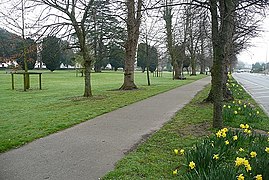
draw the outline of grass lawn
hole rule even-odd
[[[136,83],[139,89],[134,91],[114,91],[121,86],[123,80],[123,72],[116,72],[106,71],[102,73],[92,73],[92,85],[94,97],[90,98],[83,98],[84,84],[84,78],[75,76],[75,71],[54,71],[56,72],[42,71],[42,91],[38,90],[38,78],[35,74],[31,76],[31,89],[26,92],[23,92],[22,75],[15,75],[15,90],[11,90],[11,75],[0,70],[0,107],[1,111],[0,122],[0,153],[13,148],[18,147],[33,140],[61,130],[108,112],[146,98],[157,94],[191,82],[204,77],[204,75],[192,76],[187,76],[187,80],[182,81],[172,80],[170,72],[163,73],[163,77],[151,77],[152,86],[147,86],[146,74],[139,72],[135,74]]]
[[[118,162],[115,169],[101,179],[179,179],[187,179],[185,175],[189,172],[188,165],[184,156],[175,155],[174,149],[183,149],[186,151],[191,149],[195,143],[202,142],[204,138],[212,134],[215,130],[211,128],[212,120],[212,104],[202,102],[208,94],[210,86],[202,91],[187,105],[176,114],[173,119],[164,125],[159,131],[155,133],[145,142],[137,147],[134,151],[129,153],[128,155]],[[247,122],[253,128],[269,131],[269,119],[262,111],[251,97],[243,90],[240,93],[240,97],[242,102],[244,101],[252,103],[260,113],[259,115],[263,120],[259,121]],[[234,119],[234,121],[225,122],[225,126],[238,128],[239,124],[243,122],[243,121],[240,117],[238,121]],[[178,169],[177,175],[173,175],[172,171]],[[221,178],[215,174],[214,179]],[[234,160],[229,161],[233,164]],[[201,156],[200,159],[204,159]],[[229,167],[235,167],[233,165]],[[220,173],[220,174],[225,176],[224,174]],[[237,178],[233,176],[235,180]],[[262,151],[265,153],[263,148]],[[193,171],[194,175],[195,171]]]

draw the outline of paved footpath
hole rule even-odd
[[[202,90],[205,86],[210,83],[210,76],[175,89],[127,106],[106,114],[100,116],[93,119],[57,133],[48,136],[37,140],[20,148],[9,151],[0,155],[0,180],[40,180],[44,179],[55,180],[95,180],[101,177],[114,168],[115,163],[123,157],[134,145],[138,143],[147,135],[161,128],[164,123],[171,119],[172,116],[192,99],[198,91]]]

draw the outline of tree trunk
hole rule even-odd
[[[222,89],[223,83],[222,84],[223,76],[223,57],[224,59],[223,52],[224,52],[221,47],[222,46],[219,31],[218,15],[217,4],[217,0],[212,0],[210,1],[211,5],[210,9],[211,11],[212,25],[212,34],[213,54],[213,62],[212,73],[211,90],[211,94],[213,102],[213,127],[216,128],[221,128],[223,124],[222,115],[222,111],[223,91],[223,87]]]
[[[181,69],[177,62],[176,61],[173,63],[174,75],[173,79],[180,79],[181,75]]]
[[[197,61],[196,63],[196,58],[194,54],[192,54],[191,57],[191,67],[192,71],[191,76],[196,76],[196,65]]]
[[[127,41],[125,45],[125,51],[126,49],[125,56],[125,61],[124,76],[124,80],[123,85],[119,88],[122,90],[128,90],[137,89],[137,86],[135,85],[134,78],[134,66],[137,47],[138,40],[139,36],[139,29],[141,22],[141,14],[142,0],[138,0],[137,4],[137,8],[135,8],[135,4],[134,0],[128,0],[126,1],[127,11],[128,9],[127,18],[127,33],[128,33],[127,37]]]
[[[213,128],[221,128],[223,124],[222,115],[223,91],[224,75],[225,61],[231,41],[232,43],[233,22],[233,18],[232,13],[235,7],[232,0],[219,1],[219,12],[218,9],[217,0],[210,0],[210,7],[212,23],[212,33],[213,55],[212,80],[211,94],[213,99]],[[218,11],[220,15],[220,19],[218,22]]]
[[[84,97],[90,97],[92,96],[91,83],[91,62],[89,61],[85,61],[84,66],[85,64],[85,84]]]

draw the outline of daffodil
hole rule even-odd
[[[243,158],[244,159],[243,164],[246,168],[249,164],[249,161],[247,159]]]
[[[237,180],[244,180],[244,178],[243,174],[240,174],[237,178]]]
[[[225,133],[229,131],[228,130],[227,128],[224,128],[220,130]]]
[[[220,131],[219,130],[216,134],[217,137],[221,137],[222,136],[222,132]]]
[[[265,150],[268,154],[269,152],[269,147],[266,147]]]
[[[244,124],[240,124],[240,128],[245,129],[245,125]]]
[[[242,108],[238,107],[238,111],[242,110],[240,109]]]
[[[227,139],[225,142],[225,145],[228,145],[229,143],[229,141]]]
[[[262,180],[262,175],[257,175],[255,176],[256,180]]]
[[[185,152],[184,149],[181,149],[180,151],[180,155],[184,155]]]
[[[243,148],[239,148],[239,152],[243,152],[245,150]]]
[[[248,129],[249,127],[249,125],[247,124],[245,124],[245,128]]]
[[[249,170],[250,172],[252,168],[251,168],[250,164],[249,164],[245,165],[245,166],[247,173]]]
[[[192,160],[189,164],[189,166],[192,170],[193,169],[195,168],[195,164]]]
[[[234,111],[235,116],[237,114],[239,113],[236,111]]]
[[[245,160],[245,158],[243,158],[237,157],[235,162],[235,166],[239,166],[244,164]]]
[[[229,110],[231,107],[229,104],[228,106]]]
[[[218,160],[219,158],[219,154],[214,154],[213,157],[213,159]]]
[[[251,151],[253,152],[250,152],[250,156],[253,158],[254,158],[258,155],[257,154],[255,151]]]
[[[178,171],[177,169],[173,171],[173,175],[175,175],[179,172]]]
[[[226,108],[226,105],[223,105],[223,108]]]
[[[258,111],[256,112],[257,116],[260,112]]]
[[[234,135],[233,138],[234,141],[238,140],[238,136],[236,135]]]
[[[241,104],[241,101],[239,99],[238,104]]]
[[[246,129],[243,131],[247,134],[251,134],[252,131],[248,129]]]
[[[177,156],[178,152],[178,149],[174,149],[174,152]]]
[[[235,101],[231,102],[234,104],[235,104]]]
[[[245,103],[243,107],[246,108],[247,106]]]

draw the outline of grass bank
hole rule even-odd
[[[197,176],[199,167],[198,160],[202,161],[204,159],[203,155],[207,155],[205,150],[213,146],[208,146],[201,151],[199,151],[199,147],[203,146],[204,139],[208,136],[212,136],[212,132],[217,131],[211,128],[212,120],[212,105],[201,101],[207,96],[210,87],[208,87],[196,95],[196,96],[192,101],[176,114],[172,120],[164,125],[159,131],[154,134],[145,142],[127,156],[117,163],[115,170],[107,174],[103,179],[185,179],[199,179],[199,175]],[[250,127],[267,131],[269,130],[269,119],[255,102],[239,85],[233,82],[231,89],[237,88],[234,94],[236,99],[233,103],[233,101],[225,103],[227,109],[229,105],[232,113],[235,117],[224,122],[226,127],[239,128],[240,122],[245,124],[243,110],[245,104],[246,104],[246,108],[251,107],[251,114],[256,113],[258,118],[253,119],[247,122]],[[207,178],[219,179],[226,179],[223,169],[219,170],[214,172]],[[193,149],[196,152],[190,153],[186,153],[187,157],[175,155],[174,149],[184,149],[186,152]],[[189,166],[189,161],[187,161],[196,156],[196,166],[191,174],[191,169]],[[216,152],[211,151],[210,153],[216,153],[220,159],[223,160],[222,154],[217,154],[217,151],[224,148],[219,146],[214,146],[216,151]],[[243,155],[248,156],[247,148],[253,141],[246,141],[243,143],[246,147]],[[230,167],[234,167],[234,155],[227,160],[233,165],[226,163],[224,164]],[[222,139],[220,140],[223,146],[227,148],[227,139]],[[209,159],[205,161],[209,163],[213,161],[213,154],[210,154]],[[238,151],[239,147],[232,145],[232,140],[229,139],[231,145]],[[248,139],[248,137],[244,138],[238,134],[238,139]],[[262,151],[266,156],[265,147],[261,147]],[[231,174],[234,180],[237,178],[235,174]],[[242,108],[238,110],[239,106],[236,102],[241,104]],[[241,170],[245,173],[244,166]],[[253,178],[254,175],[250,176],[245,177]],[[236,107],[237,113],[235,114],[234,112]],[[230,173],[237,173],[235,170]],[[197,144],[196,148],[192,147]],[[225,118],[228,116],[224,114]],[[203,174],[204,171],[200,169]],[[207,166],[205,169],[209,169]]]
[[[135,74],[136,83],[139,89],[134,91],[116,91],[121,85],[123,81],[123,72],[116,72],[106,71],[102,73],[92,73],[92,85],[94,97],[90,98],[82,98],[84,87],[84,78],[80,77],[76,77],[75,71],[58,71],[52,72],[46,71],[42,71],[42,91],[38,90],[38,80],[36,76],[31,77],[31,88],[28,92],[23,92],[22,75],[15,75],[15,90],[11,90],[11,75],[0,70],[0,107],[1,111],[0,122],[0,153],[13,148],[18,147],[33,140],[61,130],[103,114],[124,106],[185,84],[190,83],[206,76],[201,76],[203,75],[187,77],[187,80],[181,81],[172,80],[171,73],[163,73],[163,77],[151,77],[152,86],[147,86],[146,74],[139,72]]]

